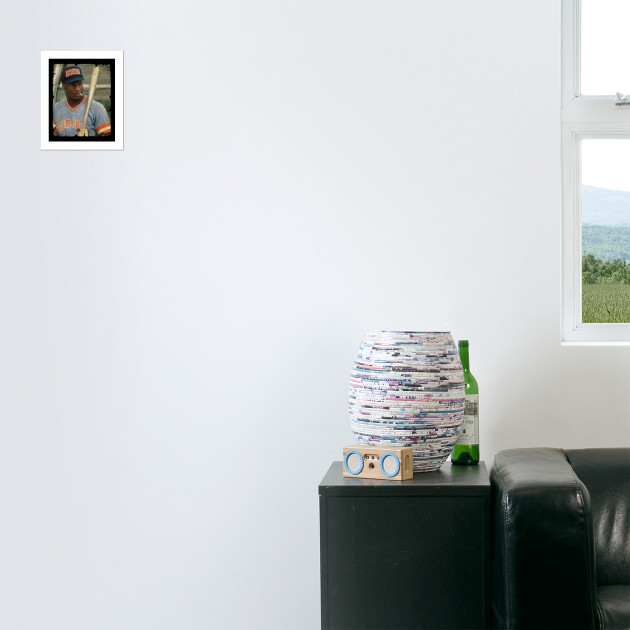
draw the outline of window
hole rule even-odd
[[[563,252],[562,343],[630,344],[630,55],[628,51],[626,27],[630,20],[630,2],[626,0],[562,0],[562,131],[563,205]]]

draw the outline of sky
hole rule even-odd
[[[582,140],[582,184],[617,190],[630,191],[630,138],[626,139],[588,139]]]
[[[617,92],[630,95],[630,50],[628,35],[628,26],[630,22],[630,0],[582,0],[581,85],[581,93],[585,95],[613,95]],[[582,141],[582,183],[603,188],[630,191],[630,139],[591,139]]]
[[[628,44],[628,26],[630,22],[630,0],[582,0],[582,20],[581,93],[587,95],[613,95],[618,92],[630,95],[630,48]]]

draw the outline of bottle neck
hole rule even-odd
[[[460,346],[459,350],[462,366],[465,372],[470,372],[469,359],[469,350],[468,346]]]

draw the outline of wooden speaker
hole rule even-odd
[[[348,477],[379,479],[404,480],[413,478],[413,449],[409,447],[394,447],[386,448],[358,445],[343,447],[343,476]]]

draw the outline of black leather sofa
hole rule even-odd
[[[593,629],[597,630],[630,629],[630,448],[565,450],[553,448],[524,448],[501,451],[497,454],[490,474],[493,506],[492,603],[494,627],[505,629]]]

